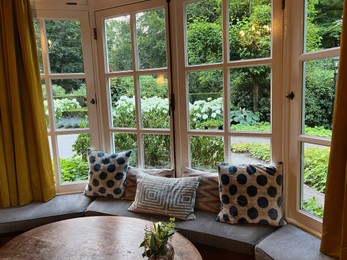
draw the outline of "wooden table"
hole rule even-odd
[[[143,259],[142,254],[145,248],[139,246],[143,239],[145,225],[150,226],[154,223],[136,218],[108,216],[98,216],[96,217],[86,217],[70,219],[56,222],[33,229],[20,235],[9,242],[0,249],[0,259],[43,259],[47,260],[56,259],[104,259],[123,260]],[[178,259],[201,260],[202,258],[198,251],[190,241],[183,236],[176,232],[172,238],[172,243],[175,253],[174,259]]]

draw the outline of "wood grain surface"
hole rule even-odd
[[[143,239],[145,226],[150,226],[154,223],[136,218],[109,216],[98,216],[96,217],[85,217],[59,221],[36,228],[22,234],[12,240],[0,249],[0,259],[60,259],[108,259],[131,260],[142,259],[143,247],[139,247]],[[191,242],[183,236],[176,232],[171,241],[173,245],[175,253],[174,259],[202,260],[200,253]]]

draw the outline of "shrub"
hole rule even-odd
[[[74,99],[62,98],[64,99],[54,99],[54,109],[55,117],[57,120],[61,118],[64,111],[67,111],[73,109],[81,108],[80,104]],[[46,100],[45,99],[44,104],[45,111],[47,118],[48,116],[48,105]]]
[[[87,150],[90,146],[90,134],[79,134],[76,140],[72,146],[72,151],[75,152],[75,156],[80,158],[83,162],[87,162]]]
[[[67,182],[80,181],[89,179],[88,178],[88,170],[89,172],[88,164],[80,159],[73,157],[75,158],[70,158],[66,159],[62,158],[59,158],[60,169],[61,177],[62,181]]]
[[[304,153],[304,183],[320,192],[325,192],[326,178],[328,167],[330,148],[326,147],[306,147]]]
[[[220,162],[224,161],[224,145],[222,137],[202,136],[192,136],[191,139],[191,163],[194,168],[207,169],[215,169],[216,165],[216,162]]]
[[[312,214],[321,218],[323,218],[323,206],[318,204],[317,199],[314,195],[312,198],[308,199],[304,199],[303,204],[303,209],[308,212]]]

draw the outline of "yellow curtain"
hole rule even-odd
[[[40,80],[39,69],[31,10],[29,0],[0,0],[0,207],[7,207],[27,204],[33,201],[46,201],[55,196],[54,180],[48,142]]]
[[[342,259],[347,259],[347,164],[347,77],[347,0],[344,0],[344,8],[341,43],[339,69],[338,73],[337,90],[335,102],[335,108],[333,122],[333,129],[329,164],[326,188],[323,224],[323,228],[321,246],[321,251],[329,255]]]

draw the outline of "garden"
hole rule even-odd
[[[223,119],[223,75],[221,70],[212,70],[190,71],[187,78],[188,95],[189,129],[194,130],[205,130],[207,134],[210,129],[222,132],[225,125],[229,126],[231,131],[266,132],[271,131],[271,66],[257,66],[245,68],[230,69],[230,118]],[[165,75],[141,75],[139,79],[141,106],[141,123],[136,121],[133,77],[124,77],[110,78],[108,83],[111,104],[112,126],[133,128],[140,124],[145,128],[169,128],[170,123],[167,79]],[[271,0],[251,0],[247,1],[229,0],[229,40],[230,44],[229,57],[230,61],[271,57]],[[302,135],[331,138],[332,121],[336,74],[332,57],[303,63],[304,85]],[[186,4],[187,56],[189,65],[211,64],[221,62],[223,58],[222,45],[222,26],[220,1],[212,0],[197,1]],[[308,0],[307,5],[305,51],[310,52],[338,46],[340,38],[342,1],[322,0]],[[85,83],[81,80],[57,80],[52,83],[53,105],[56,128],[88,128]],[[141,58],[140,69],[166,67],[166,59],[165,14],[161,9],[142,13],[136,20],[137,40],[139,54]],[[119,71],[129,70],[132,66],[130,38],[118,36],[130,34],[127,22],[123,19],[114,19],[106,22],[108,54],[108,66],[110,70]],[[324,195],[329,153],[329,147],[304,144],[303,149],[304,160],[302,164],[304,184]],[[208,170],[215,169],[215,162],[224,161],[224,144],[221,136],[190,136],[191,167]],[[62,180],[66,182],[86,180],[87,166],[85,152],[90,144],[89,134],[80,134],[72,146],[74,154],[71,158],[59,158]],[[170,139],[169,135],[147,134],[144,138],[145,167],[171,167],[170,148]],[[269,143],[255,142],[251,140],[231,144],[231,153],[241,155],[267,163],[271,160],[271,152]],[[67,67],[76,68],[74,72],[81,72],[81,56],[80,43],[72,39],[69,48],[69,54],[65,63],[52,62],[52,72],[63,73]],[[137,165],[137,139],[134,134],[116,133],[113,137],[116,150],[134,149],[130,164]],[[317,216],[322,217],[323,207],[317,198],[314,196],[303,200],[303,208]],[[50,59],[60,61],[58,57],[63,51],[59,46],[66,47],[59,35],[51,33],[52,42],[56,45],[50,46]],[[58,22],[47,26],[48,31],[60,31]],[[69,32],[79,34],[77,27],[69,26]],[[47,101],[45,101],[48,128],[49,126]]]

